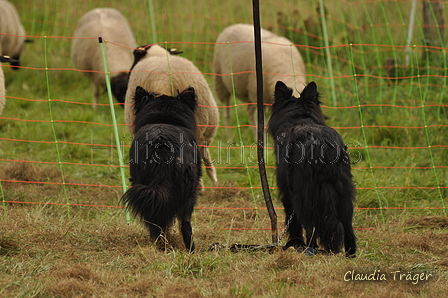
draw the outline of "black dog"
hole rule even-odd
[[[197,192],[201,175],[201,160],[196,141],[196,132],[195,111],[197,107],[196,94],[191,87],[174,97],[149,92],[137,86],[134,99],[135,127],[136,134],[134,137],[130,152],[130,170],[132,185],[122,197],[122,201],[134,214],[142,219],[149,231],[152,239],[156,239],[171,226],[176,218],[179,220],[181,233],[187,249],[192,252],[195,248],[192,238],[191,218],[197,198]]]
[[[341,137],[336,131],[325,124],[325,118],[320,107],[319,95],[316,83],[310,82],[302,92],[300,98],[292,97],[293,91],[282,82],[278,81],[275,87],[275,100],[272,106],[272,115],[270,119],[268,131],[275,141],[275,152],[277,159],[277,168],[276,172],[278,188],[286,214],[287,228],[289,239],[284,249],[292,246],[299,250],[304,250],[311,255],[317,252],[317,239],[326,252],[339,253],[343,244],[347,256],[353,256],[356,252],[356,240],[352,226],[352,222],[355,198],[355,189],[352,179],[350,162],[346,147]],[[303,228],[306,233],[306,243],[303,241]]]

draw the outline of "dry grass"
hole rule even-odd
[[[146,231],[137,220],[126,225],[124,208],[61,206],[42,203],[42,195],[48,196],[48,202],[65,202],[60,186],[23,183],[3,183],[3,191],[11,198],[25,196],[28,201],[42,204],[6,204],[0,222],[0,297],[271,297],[299,297],[303,296],[348,297],[374,296],[379,297],[442,297],[447,290],[448,249],[446,251],[448,218],[438,216],[416,216],[406,212],[394,215],[386,214],[385,222],[371,221],[369,215],[358,211],[355,220],[359,249],[358,257],[351,260],[339,255],[334,256],[322,255],[310,257],[292,250],[284,251],[280,249],[233,253],[227,248],[234,243],[253,244],[268,244],[270,240],[269,219],[265,209],[253,210],[254,202],[249,191],[241,189],[228,189],[234,182],[221,183],[221,188],[203,191],[200,197],[193,224],[197,253],[191,255],[185,252],[179,233],[174,229],[167,235],[168,247],[164,250],[150,240]],[[1,172],[4,180],[41,181],[61,179],[54,167],[36,167],[28,163],[13,163],[4,167]],[[114,206],[121,195],[118,190],[77,186],[67,188],[71,203],[91,203]],[[345,281],[352,271],[356,274],[385,274],[386,281]],[[432,274],[427,282],[398,280],[397,271],[414,276],[422,272]],[[282,211],[278,210],[279,226],[284,220]],[[208,249],[215,243],[224,248],[212,250]]]
[[[358,230],[359,252],[358,257],[352,260],[339,255],[309,257],[291,250],[260,251],[233,253],[226,249],[208,251],[209,245],[218,242],[227,246],[236,242],[252,244],[270,243],[267,230],[256,230],[256,226],[269,227],[266,211],[260,209],[257,215],[251,210],[215,210],[199,209],[195,212],[194,235],[198,250],[196,254],[190,255],[183,251],[183,244],[177,232],[173,231],[167,236],[171,246],[165,251],[158,249],[149,239],[141,224],[137,222],[125,223],[123,209],[72,207],[68,217],[67,207],[43,205],[34,206],[14,204],[6,207],[0,222],[0,297],[241,297],[298,297],[302,296],[351,297],[373,296],[380,297],[442,297],[447,290],[448,252],[446,248],[448,238],[446,217],[414,217],[402,214],[398,219],[391,218],[373,230]],[[387,281],[344,281],[345,273],[352,270],[356,273],[373,273],[376,269],[387,275]],[[413,284],[409,281],[394,280],[391,272],[398,271],[405,273],[430,272],[433,276],[427,281]],[[210,196],[203,195],[199,200],[209,206]],[[234,204],[240,206],[248,199],[242,198]],[[232,227],[255,230],[227,230]],[[215,197],[224,196],[224,190]]]

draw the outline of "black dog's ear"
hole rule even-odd
[[[140,112],[140,111],[146,103],[154,98],[155,98],[156,94],[154,93],[150,93],[140,86],[137,86],[134,95],[133,101],[134,113],[135,115]]]
[[[312,100],[318,103],[319,103],[319,94],[317,90],[317,84],[313,81],[311,81],[303,90],[301,93],[301,94],[300,98],[310,100]]]
[[[275,86],[275,90],[274,95],[276,101],[280,100],[285,100],[290,99],[293,93],[292,89],[288,87],[281,81],[277,81]]]
[[[178,98],[184,103],[194,112],[196,109],[198,105],[197,100],[197,96],[193,87],[189,87],[183,91],[178,95]]]

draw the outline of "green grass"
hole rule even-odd
[[[217,242],[228,246],[233,243],[266,244],[271,241],[270,222],[266,212],[257,169],[253,135],[244,106],[231,110],[232,119],[240,118],[241,136],[235,127],[227,140],[225,129],[220,127],[210,150],[216,161],[221,188],[213,189],[208,177],[204,178],[206,189],[200,196],[193,224],[198,253],[191,255],[184,253],[177,231],[168,237],[174,249],[163,253],[152,244],[139,221],[126,224],[125,210],[116,207],[122,194],[121,181],[109,105],[102,105],[93,110],[91,85],[73,66],[70,57],[71,37],[80,16],[94,7],[112,6],[118,9],[129,19],[139,45],[154,41],[148,2],[144,1],[13,1],[18,10],[27,33],[35,42],[25,45],[21,60],[23,69],[13,71],[3,64],[7,89],[6,106],[0,118],[0,175],[2,200],[17,202],[4,204],[0,221],[0,297],[87,297],[96,296],[169,297],[289,297],[312,296],[357,297],[363,295],[383,297],[396,296],[442,297],[446,290],[447,255],[445,247],[447,239],[446,204],[448,177],[446,166],[448,162],[447,138],[448,132],[446,89],[447,82],[446,49],[430,48],[430,56],[425,56],[420,2],[408,66],[404,66],[407,53],[404,47],[411,2],[325,1],[330,49],[326,53],[320,21],[315,9],[318,1],[299,2],[290,0],[261,2],[262,25],[298,44],[305,61],[309,81],[315,79],[321,93],[328,125],[336,128],[350,148],[354,178],[358,189],[358,202],[354,220],[359,246],[358,259],[348,260],[341,256],[319,256],[312,258],[289,251],[261,251],[233,254],[227,250],[207,251],[210,245]],[[177,47],[202,70],[213,91],[213,43],[221,30],[235,22],[252,23],[251,1],[206,1],[192,2],[154,1],[158,42]],[[375,269],[388,271],[432,271],[438,278],[417,285],[389,280],[385,282],[343,282],[343,274],[349,270],[368,272]],[[279,219],[280,234],[284,220],[275,185],[272,142],[269,138],[267,154],[268,177]],[[122,107],[115,106],[119,134],[126,164],[131,137],[124,125]],[[394,58],[398,65],[392,73],[384,66],[387,58]],[[333,76],[328,71],[327,54],[332,64]],[[101,104],[109,101],[104,93]],[[391,75],[402,79],[389,80]],[[221,120],[225,109],[220,108]],[[399,209],[371,209],[382,207]]]

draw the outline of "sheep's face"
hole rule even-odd
[[[124,103],[128,84],[128,80],[129,76],[128,77],[128,72],[122,72],[118,74],[118,75],[111,79],[111,86],[112,92],[117,101],[121,103]]]

